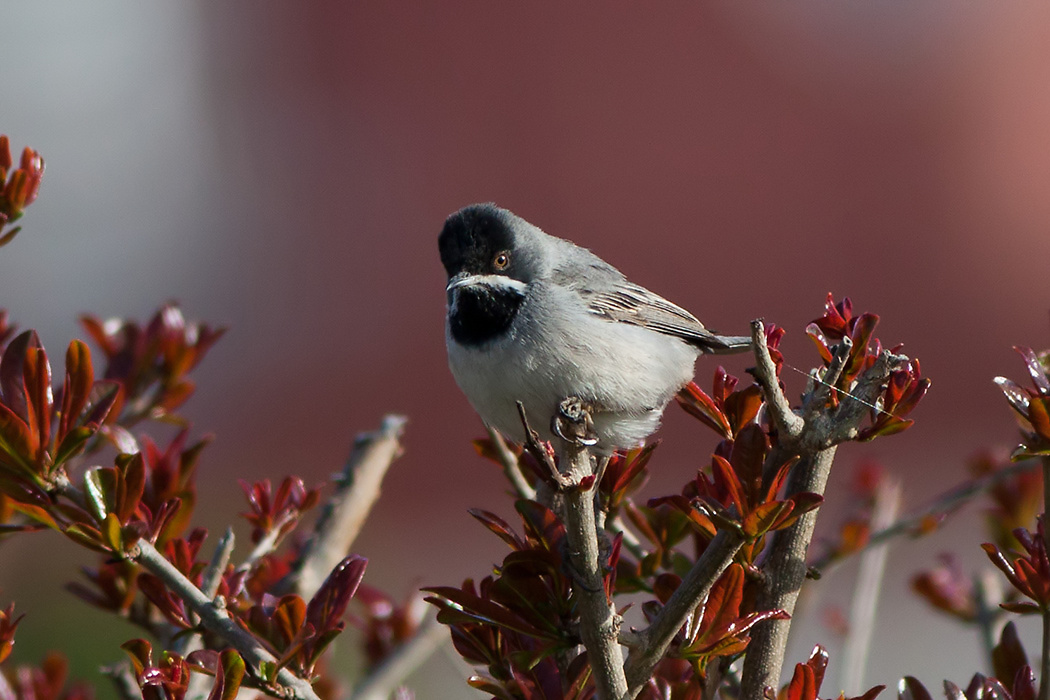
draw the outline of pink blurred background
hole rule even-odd
[[[1050,174],[1050,8],[1043,4],[874,3],[605,5],[599,10],[476,1],[409,9],[393,4],[8,4],[0,53],[0,131],[43,152],[48,174],[20,238],[0,253],[0,302],[21,326],[37,328],[54,357],[75,334],[79,312],[146,318],[164,300],[178,299],[187,315],[231,328],[197,373],[200,389],[185,410],[198,431],[218,435],[203,459],[202,523],[218,529],[242,497],[233,480],[299,474],[316,483],[340,467],[355,433],[374,428],[387,411],[409,416],[406,449],[356,550],[370,558],[369,581],[396,591],[483,576],[504,550],[465,513],[472,505],[512,514],[498,470],[476,458],[469,443],[482,429],[447,372],[443,343],[444,280],[435,240],[445,215],[473,201],[497,201],[549,231],[591,248],[636,280],[692,310],[710,326],[736,334],[756,315],[787,328],[787,361],[808,368],[816,357],[803,331],[830,291],[882,316],[878,337],[918,358],[934,385],[907,434],[841,450],[832,486],[841,488],[860,459],[874,457],[904,479],[908,511],[964,477],[964,461],[982,446],[1009,447],[1016,437],[1011,414],[990,379],[997,374],[1025,377],[1011,345],[1049,346]],[[937,551],[953,548],[974,571],[985,566],[973,507],[934,536],[893,548],[868,681],[890,684],[910,673],[935,688],[945,676],[964,683],[979,662],[977,636],[929,613],[908,593],[907,578]],[[14,598],[28,615],[19,634],[21,659],[83,635],[62,617],[81,606],[59,589],[77,556],[53,535],[44,534],[0,544],[0,604]],[[672,406],[649,494],[676,490],[707,458],[712,438]],[[809,624],[800,628],[789,653],[794,662],[823,640],[836,663],[835,634],[819,625],[824,610],[849,601],[851,566],[815,585]],[[441,681],[456,684],[465,671],[441,654],[429,665],[427,699]],[[92,666],[119,657],[93,642]],[[699,364],[698,380],[707,387],[715,361]],[[1025,620],[1021,631],[1035,645],[1037,628]],[[843,510],[833,502],[825,515],[832,526]],[[730,357],[729,370],[740,375],[747,361]]]

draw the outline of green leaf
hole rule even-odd
[[[87,441],[98,430],[83,426],[79,426],[73,428],[64,434],[59,444],[54,457],[54,467],[57,467],[70,459],[80,453]]]
[[[5,462],[34,478],[37,482],[42,481],[35,465],[33,439],[28,425],[7,405],[0,403],[0,450],[8,456],[8,460],[0,460],[0,464]]]
[[[4,233],[0,238],[0,247],[4,246],[11,242],[14,238],[21,230],[21,226],[17,226]]]
[[[120,553],[123,552],[123,539],[121,529],[121,524],[117,516],[112,513],[108,513],[103,524],[103,531],[106,542],[114,552]]]
[[[100,470],[96,468],[85,471],[84,476],[84,488],[87,499],[87,503],[90,507],[93,515],[99,523],[105,521],[107,513],[106,498],[105,491],[99,473]]]
[[[101,543],[102,537],[100,532],[83,524],[74,524],[67,527],[63,530],[63,534],[82,546],[98,552],[110,553],[110,550]]]
[[[269,661],[261,661],[259,664],[259,670],[262,677],[267,683],[275,683],[279,668],[276,663]]]
[[[50,528],[56,531],[61,531],[60,527],[52,515],[42,507],[12,500],[10,502],[12,509],[25,515],[34,521]]]
[[[208,700],[234,700],[238,694],[245,672],[245,664],[239,653],[233,649],[225,649],[219,656],[219,661],[222,671],[221,675],[217,674],[215,684]]]

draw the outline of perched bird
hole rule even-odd
[[[563,399],[576,396],[589,409],[597,438],[596,451],[603,454],[637,445],[656,430],[668,401],[693,377],[695,361],[699,354],[740,352],[750,347],[750,338],[716,335],[687,311],[627,279],[623,274],[588,250],[548,234],[509,211],[490,204],[474,204],[449,215],[439,237],[440,258],[448,274],[446,336],[449,364],[454,378],[482,419],[510,439],[521,443],[525,435],[515,402],[522,401],[531,426],[545,440],[552,439],[550,423]]]

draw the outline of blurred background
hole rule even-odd
[[[396,593],[485,575],[504,547],[466,514],[472,505],[513,516],[498,469],[476,457],[469,442],[483,430],[447,371],[443,338],[444,282],[435,242],[445,215],[472,201],[496,201],[552,233],[591,248],[638,282],[692,310],[712,328],[740,334],[757,315],[787,328],[786,361],[805,369],[817,361],[804,330],[830,291],[882,316],[877,336],[920,360],[933,385],[911,432],[839,451],[825,527],[841,519],[845,486],[859,461],[873,457],[904,480],[908,512],[965,477],[965,461],[982,448],[1008,449],[1017,438],[1011,413],[991,379],[999,374],[1025,379],[1012,345],[1050,346],[1050,78],[1050,5],[1031,3],[646,4],[614,2],[594,12],[558,5],[477,2],[410,8],[394,3],[3,3],[0,51],[0,132],[41,151],[48,165],[41,192],[15,242],[0,253],[0,303],[21,327],[35,327],[55,358],[78,330],[80,312],[145,319],[165,300],[179,300],[187,316],[231,329],[196,373],[199,391],[185,408],[197,434],[217,434],[202,460],[201,523],[218,531],[242,501],[234,478],[277,480],[293,472],[316,484],[341,467],[355,433],[376,428],[387,411],[408,415],[406,447],[355,550],[371,559],[366,581]],[[934,536],[893,547],[867,682],[892,684],[907,673],[936,688],[945,677],[964,684],[980,662],[977,636],[927,610],[908,590],[908,578],[943,549],[957,551],[968,568],[984,568],[978,507],[970,507]],[[82,561],[58,536],[45,532],[0,543],[0,605],[14,599],[24,613],[16,659],[37,660],[46,648],[84,644],[75,671],[84,677],[121,656],[115,645],[131,636],[60,589]],[[713,436],[671,406],[648,494],[675,491],[707,461]],[[821,622],[849,600],[853,570],[847,566],[815,584],[807,623],[795,631],[788,662],[803,660],[816,640],[829,646],[835,671],[837,636]],[[418,697],[466,696],[464,668],[438,653]],[[717,362],[701,360],[697,380],[707,388]],[[1035,646],[1037,622],[1022,620],[1022,635]],[[747,360],[726,357],[728,370],[741,375]],[[788,375],[789,390],[801,392],[802,377]]]

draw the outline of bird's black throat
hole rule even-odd
[[[457,298],[449,317],[450,332],[457,343],[468,346],[478,346],[502,336],[508,330],[524,299],[519,292],[485,286],[471,286],[457,290]]]

